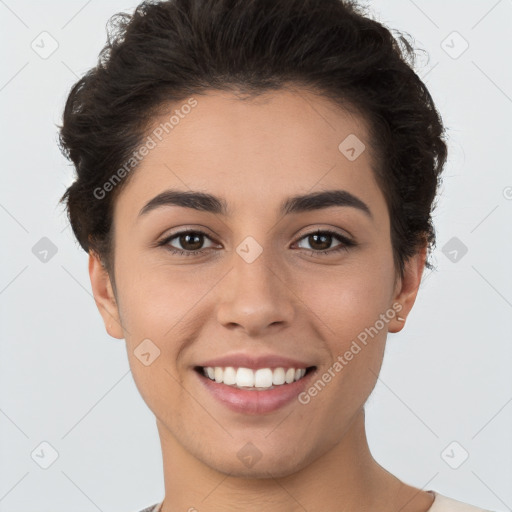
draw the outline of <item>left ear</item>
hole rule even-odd
[[[401,308],[393,319],[389,324],[388,332],[395,333],[402,330],[405,324],[406,319],[413,306],[416,299],[425,265],[427,249],[426,245],[404,263],[404,275],[402,279],[398,278],[393,299],[393,304],[400,304]]]

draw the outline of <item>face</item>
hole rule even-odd
[[[262,476],[269,472],[276,476],[288,475],[310,464],[338,444],[373,390],[381,364],[387,333],[399,331],[416,295],[423,266],[424,252],[407,263],[405,277],[396,281],[386,201],[374,178],[367,130],[363,120],[306,91],[281,91],[244,101],[229,93],[213,92],[195,97],[197,104],[160,141],[150,150],[116,200],[114,214],[115,298],[107,275],[93,254],[89,264],[94,294],[110,335],[125,339],[132,373],[141,395],[157,419],[162,443],[216,470],[235,475]],[[179,192],[206,194],[187,200]],[[170,117],[155,120],[155,128]]]

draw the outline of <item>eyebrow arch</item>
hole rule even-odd
[[[374,218],[369,208],[362,200],[345,190],[329,190],[325,191],[289,197],[281,204],[279,211],[281,215],[287,215],[333,207],[352,207],[361,211],[371,218]],[[142,216],[155,209],[165,206],[178,206],[221,215],[230,215],[226,200],[207,193],[169,189],[159,194],[149,201],[140,211],[138,217]]]

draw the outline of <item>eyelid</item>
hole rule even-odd
[[[166,230],[164,235],[159,236],[156,245],[159,245],[165,243],[170,239],[182,234],[191,232],[205,235],[209,238],[214,238],[218,236],[205,226],[201,225],[189,226],[185,225],[176,228],[170,232]]]
[[[318,223],[314,225],[310,225],[300,230],[298,234],[294,236],[297,241],[305,237],[313,234],[322,233],[329,233],[340,237],[348,242],[356,243],[356,241],[352,235],[347,231],[340,228],[334,226],[328,225],[322,227],[318,227]]]
[[[294,237],[295,239],[294,243],[298,242],[306,236],[308,236],[319,233],[329,233],[340,237],[347,242],[356,243],[352,236],[348,232],[340,233],[337,228],[329,227],[324,228],[320,227],[312,228],[308,226],[302,230]],[[191,232],[201,234],[206,236],[209,238],[214,238],[218,235],[211,235],[209,229],[205,226],[199,225],[199,229],[197,226],[188,226],[181,226],[161,237],[157,237],[160,239],[155,245],[160,245],[166,243],[175,236]]]

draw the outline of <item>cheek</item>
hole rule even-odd
[[[183,272],[172,273],[164,267],[149,264],[141,259],[140,261],[124,262],[120,264],[116,271],[118,278],[118,289],[120,296],[120,313],[123,318],[123,324],[131,334],[161,337],[190,309],[197,300],[196,296],[200,292],[194,284],[190,276]]]
[[[309,278],[304,287],[304,300],[312,311],[316,313],[326,326],[329,338],[335,338],[340,343],[356,338],[361,331],[375,324],[380,314],[389,309],[393,291],[393,263],[391,257],[385,256],[374,261],[362,260],[353,265],[338,268],[332,267],[321,274],[317,273]]]
[[[147,405],[154,411],[164,410],[171,404],[177,404],[183,400],[182,375],[178,370],[180,354],[189,339],[191,324],[197,323],[197,318],[194,314],[194,306],[204,294],[192,284],[190,278],[186,279],[184,273],[172,273],[167,269],[142,262],[133,261],[120,263],[116,270],[118,278],[119,308],[122,323],[125,328],[126,349],[135,384]]]
[[[199,318],[207,313],[206,306],[222,288],[218,277],[225,272],[217,265],[193,266],[186,263],[182,265],[160,263],[132,252],[129,258],[120,258],[116,268],[121,318],[127,332],[126,338],[128,343],[133,346],[146,338],[158,340],[180,339],[180,332],[186,338],[201,322]],[[292,290],[289,300],[296,303],[296,295],[309,311],[299,313],[302,318],[309,316],[324,332],[325,339],[336,339],[336,343],[344,343],[354,338],[364,329],[374,324],[379,315],[388,308],[393,286],[393,263],[391,249],[382,243],[380,248],[377,243],[371,250],[362,251],[348,259],[346,264],[328,265],[287,270],[287,287]],[[167,351],[178,351],[180,347],[168,347],[169,343],[158,343]],[[207,311],[212,315],[216,312],[214,306]]]
[[[340,430],[366,401],[375,385],[383,359],[388,324],[380,318],[389,308],[389,291],[392,287],[392,281],[386,271],[368,270],[357,271],[353,268],[351,272],[321,281],[316,280],[317,285],[315,293],[309,295],[307,304],[319,317],[323,326],[322,331],[329,356],[320,370],[317,379],[328,384],[315,381],[306,393],[312,398],[311,403],[318,415],[319,423],[330,422],[336,425],[333,431],[335,436],[340,434]]]

